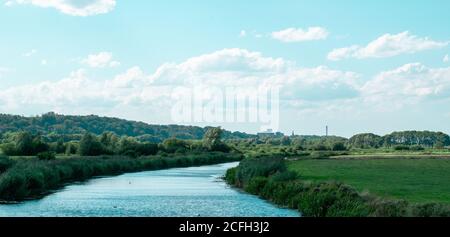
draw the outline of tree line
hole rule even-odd
[[[230,140],[229,143],[241,150],[259,150],[263,153],[269,153],[275,149],[289,153],[296,153],[308,151],[333,151],[337,152],[344,151],[348,151],[352,149],[378,149],[383,148],[387,149],[420,151],[429,148],[443,149],[450,146],[450,136],[441,132],[419,131],[405,131],[403,132],[395,132],[384,136],[380,136],[372,133],[358,134],[353,136],[349,139],[337,136],[293,136],[271,137],[261,137],[246,139]]]
[[[183,140],[175,138],[169,138],[160,143],[142,142],[133,137],[123,136],[119,136],[112,132],[105,132],[100,135],[85,132],[79,141],[65,141],[61,139],[55,142],[46,142],[42,135],[32,133],[27,131],[23,132],[8,133],[2,140],[0,147],[4,155],[13,156],[37,156],[43,159],[54,159],[57,154],[62,155],[96,156],[103,155],[123,155],[133,157],[155,155],[159,153],[166,153],[166,154],[209,151],[229,152],[232,149],[222,141],[223,130],[219,128],[209,128],[201,140]]]
[[[378,135],[369,133],[365,134],[359,134],[354,136],[349,139],[347,143],[350,147],[357,148],[378,148],[385,147],[389,148],[394,147],[398,149],[407,149],[434,148],[438,148],[438,149],[450,146],[450,139],[449,135],[441,132],[421,131],[406,131],[402,132],[396,132],[383,136]]]
[[[197,140],[202,139],[205,134],[211,127],[204,128],[193,126],[167,125],[153,125],[142,122],[130,121],[122,119],[91,115],[87,116],[74,116],[62,115],[51,112],[39,116],[29,117],[20,116],[16,115],[0,114],[0,134],[15,133],[13,132],[27,131],[33,134],[42,134],[42,139],[48,142],[56,142],[61,139],[65,142],[75,140],[80,140],[86,132],[96,135],[101,135],[105,132],[111,132],[121,137],[126,136],[135,138],[141,142],[145,142],[160,143],[169,138],[175,138],[185,140]],[[255,135],[251,135],[239,132],[232,132],[223,130],[223,139],[237,139],[255,137]]]

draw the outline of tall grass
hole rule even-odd
[[[406,217],[410,216],[427,217],[450,217],[450,207],[446,205],[433,203],[425,204],[415,204],[399,200],[390,200],[368,195],[362,195],[354,188],[339,182],[311,182],[305,181],[294,172],[286,170],[285,159],[265,157],[261,159],[256,158],[243,160],[240,165],[236,168],[228,170],[225,178],[228,183],[244,189],[247,192],[259,196],[276,204],[299,210],[303,216],[312,217]]]

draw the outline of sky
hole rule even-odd
[[[156,124],[172,124],[177,123],[202,126],[221,126],[229,130],[255,133],[261,130],[261,124],[252,122],[196,121],[174,121],[173,105],[190,98],[188,94],[177,94],[177,89],[188,88],[200,80],[204,88],[199,93],[206,102],[217,94],[217,89],[233,87],[245,91],[253,91],[263,88],[279,88],[279,125],[275,129],[288,134],[293,131],[297,134],[324,134],[328,124],[331,134],[349,137],[358,133],[372,132],[382,135],[401,130],[429,130],[450,133],[450,29],[449,0],[406,1],[314,0],[270,0],[252,1],[226,0],[154,0],[150,1],[126,0],[2,0],[0,4],[0,113],[31,116],[53,111],[61,114],[110,116]]]

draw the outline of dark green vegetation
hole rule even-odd
[[[180,154],[191,152],[208,152],[212,151],[229,152],[233,150],[221,140],[223,130],[219,128],[210,128],[205,134],[203,140],[192,140],[188,141],[175,138],[170,138],[159,144],[147,142],[141,142],[132,137],[120,137],[110,132],[106,132],[99,136],[88,133],[84,134],[79,141],[72,141],[66,142],[59,140],[56,142],[45,142],[42,136],[38,135],[33,135],[28,132],[8,133],[0,144],[0,148],[5,155],[12,156],[38,156],[42,158],[51,156],[51,154],[68,155],[72,155],[77,154],[81,156],[118,155],[122,155],[134,157],[162,154],[171,154],[175,153]]]
[[[354,148],[369,148],[392,147],[399,146],[408,149],[408,147],[413,146],[417,149],[424,148],[436,148],[440,149],[446,146],[450,146],[450,137],[446,134],[439,132],[421,131],[423,132],[415,131],[407,131],[403,132],[396,132],[382,137],[374,134],[359,134],[354,136],[348,140],[348,146]]]
[[[15,201],[38,197],[69,182],[76,181],[82,181],[97,176],[111,175],[129,172],[170,168],[207,165],[242,160],[242,154],[231,148],[221,140],[223,130],[219,128],[209,128],[202,140],[187,141],[174,138],[168,139],[159,144],[139,141],[131,137],[119,137],[112,133],[106,132],[99,136],[88,133],[84,134],[80,141],[60,141],[48,143],[39,135],[34,135],[28,132],[11,133],[0,147],[7,156],[0,157],[0,200],[7,201]]]
[[[115,134],[120,137],[124,136],[133,137],[142,142],[148,142],[159,143],[169,138],[175,138],[187,140],[191,139],[195,140],[202,139],[209,128],[204,128],[189,126],[167,125],[151,125],[141,122],[137,122],[114,118],[102,117],[92,115],[88,116],[68,116],[52,113],[48,113],[41,116],[31,117],[27,117],[12,115],[0,114],[0,136],[12,132],[26,131],[32,134],[38,134],[42,135],[43,139],[48,142],[55,142],[62,139],[63,141],[80,140],[85,133],[100,135],[105,132],[110,132]],[[224,131],[223,137],[226,139],[238,139],[256,137],[245,133]]]
[[[339,182],[331,181],[313,181],[294,170],[288,169],[285,159],[280,157],[266,156],[268,157],[249,158],[241,162],[239,167],[228,170],[226,177],[227,182],[241,188],[252,194],[258,195],[279,205],[299,210],[304,216],[315,217],[365,217],[369,216],[378,217],[396,217],[419,216],[423,217],[442,216],[450,216],[450,207],[444,204],[434,203],[416,203],[400,200],[388,199],[382,198],[368,194],[362,194],[356,189]]]
[[[341,160],[337,159],[321,160],[301,160],[289,162],[289,169],[299,174],[303,179],[316,181],[320,182],[334,180],[345,183],[354,187],[361,192],[369,192],[374,195],[395,199],[401,199],[417,203],[436,202],[450,204],[450,159],[419,159],[389,158],[387,159],[355,159]]]

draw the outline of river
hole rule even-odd
[[[70,185],[59,191],[47,196],[43,199],[23,202],[18,204],[0,205],[0,217],[6,217],[195,217],[199,216],[204,217],[297,217],[301,215],[297,212],[275,206],[257,197],[242,192],[228,186],[221,178],[227,169],[237,166],[237,162],[217,165],[143,172],[126,174],[114,177],[95,178],[87,182]]]

